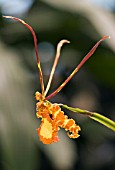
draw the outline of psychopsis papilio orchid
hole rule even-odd
[[[51,98],[57,94],[71,79],[78,71],[84,64],[93,54],[100,43],[104,40],[108,38],[109,38],[109,36],[105,36],[97,42],[89,52],[82,60],[69,76],[67,78],[54,92],[47,96],[48,91],[49,91],[54,74],[60,55],[61,48],[64,43],[69,43],[69,41],[67,40],[61,40],[59,43],[58,42],[56,55],[49,78],[46,88],[45,90],[44,85],[42,70],[38,53],[37,40],[35,33],[31,26],[29,25],[24,21],[18,18],[10,16],[4,16],[2,17],[8,18],[19,21],[20,22],[28,28],[31,32],[33,37],[34,43],[35,52],[36,56],[37,64],[39,72],[41,89],[41,93],[37,91],[35,94],[35,97],[37,101],[36,106],[36,114],[37,118],[41,118],[41,124],[37,131],[41,141],[45,144],[51,144],[54,142],[58,142],[59,140],[58,136],[58,132],[60,128],[64,128],[67,132],[68,136],[71,138],[78,138],[79,136],[80,127],[78,126],[72,118],[68,118],[68,116],[64,114],[65,113],[61,110],[61,106],[63,106],[68,109],[75,112],[75,110],[74,109],[62,104],[52,103],[48,101]],[[92,112],[85,111],[87,112],[87,115],[92,116]]]

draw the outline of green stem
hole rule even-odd
[[[104,116],[98,113],[92,112],[85,110],[81,110],[83,109],[69,107],[66,105],[62,105],[62,107],[63,107],[78,114],[81,114],[89,116],[90,118],[104,125],[114,131],[115,131],[115,122]]]

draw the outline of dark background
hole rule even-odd
[[[108,39],[101,43],[93,56],[63,89],[62,91],[50,100],[52,102],[63,103],[71,106],[98,112],[110,118],[115,121],[115,30],[115,6],[114,1],[110,0],[103,1],[87,0],[40,0],[42,1],[34,0],[15,0],[10,1],[6,0],[0,1],[0,169],[3,170],[115,170],[115,133],[98,123],[91,120],[84,116],[80,116],[66,110],[64,110],[67,115],[75,120],[81,127],[80,137],[77,139],[69,139],[62,128],[59,132],[60,141],[51,145],[45,145],[40,142],[36,130],[40,124],[40,120],[37,119],[35,113],[35,102],[34,94],[37,90],[40,91],[39,76],[34,52],[32,35],[24,26],[19,23],[4,19],[1,15],[11,15],[22,19],[32,26],[36,33],[38,41],[38,45],[42,68],[44,75],[44,83],[46,85],[55,55],[57,43],[62,39],[67,39],[72,43],[64,45],[51,87],[49,94],[55,90],[66,78],[99,39],[105,35],[110,35],[112,39]]]

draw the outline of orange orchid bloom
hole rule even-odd
[[[71,79],[78,71],[84,64],[93,54],[100,43],[104,40],[108,38],[109,38],[109,36],[105,36],[100,39],[89,52],[82,60],[70,75],[55,91],[48,96],[46,96],[49,90],[58,61],[59,60],[61,48],[64,43],[68,43],[70,42],[66,40],[62,40],[58,43],[57,47],[57,51],[53,66],[50,74],[48,83],[45,91],[44,88],[44,84],[42,71],[39,57],[38,53],[37,44],[37,39],[34,31],[30,25],[29,25],[24,21],[18,18],[10,16],[4,16],[2,17],[8,18],[19,21],[20,22],[28,28],[31,32],[33,37],[37,63],[38,68],[40,77],[40,82],[42,93],[37,92],[35,93],[35,97],[37,101],[36,106],[36,114],[37,118],[41,118],[42,123],[41,124],[37,131],[41,141],[45,144],[50,144],[54,142],[58,142],[59,140],[58,136],[58,132],[60,128],[64,128],[64,129],[69,132],[67,133],[70,138],[78,138],[79,136],[80,127],[76,124],[74,120],[67,117],[69,116],[63,114],[65,113],[61,110],[60,104],[55,103],[53,104],[48,101],[51,98],[57,94]]]

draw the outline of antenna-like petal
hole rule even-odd
[[[41,67],[40,62],[39,56],[38,53],[37,43],[37,39],[34,31],[33,28],[24,21],[18,18],[10,16],[3,16],[4,18],[13,19],[11,20],[16,20],[24,25],[31,31],[34,41],[34,45],[36,56],[37,63],[40,76],[40,81],[42,92],[43,97],[44,95],[44,87],[43,76]]]
[[[44,99],[47,100],[54,96],[68,83],[71,79],[78,71],[84,64],[93,54],[97,48],[100,43],[104,40],[111,37],[107,36],[103,36],[105,37],[101,37],[103,38],[99,40],[89,52],[82,60],[79,64],[70,75],[56,90]]]
[[[61,40],[58,44],[57,46],[57,50],[56,55],[53,66],[52,67],[52,68],[48,82],[45,92],[45,97],[48,92],[51,85],[51,84],[55,70],[60,56],[61,47],[62,47],[64,43],[71,43],[67,40]]]

